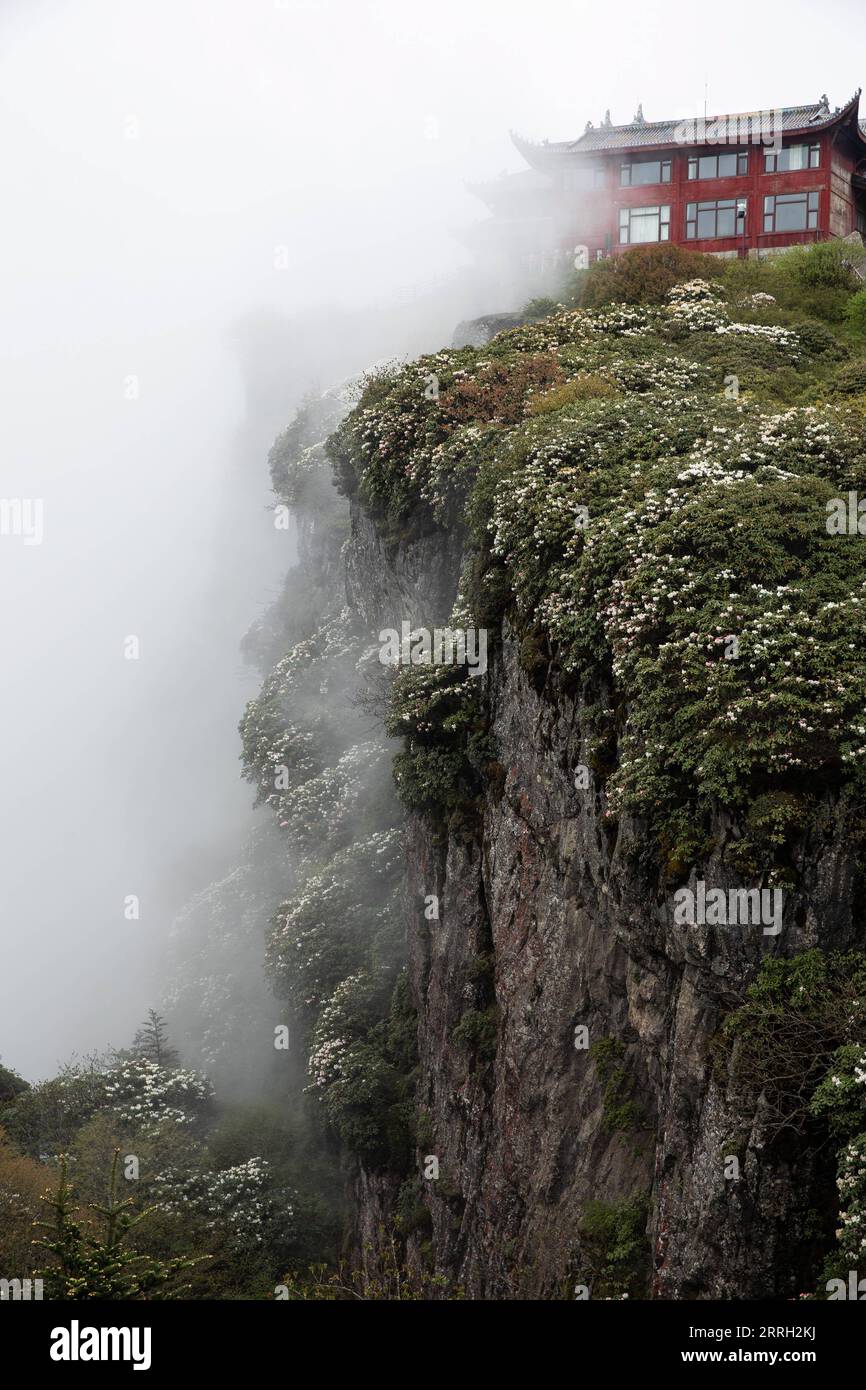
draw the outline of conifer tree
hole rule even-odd
[[[164,1018],[155,1010],[149,1009],[146,1022],[138,1029],[131,1048],[135,1054],[166,1068],[175,1068],[179,1062],[178,1052],[168,1043],[167,1029]]]
[[[122,1246],[126,1235],[156,1208],[150,1207],[134,1215],[134,1198],[118,1200],[117,1189],[120,1150],[116,1148],[113,1159],[106,1204],[90,1203],[90,1207],[104,1222],[104,1235],[100,1238],[85,1230],[75,1211],[73,1190],[68,1180],[66,1157],[61,1155],[57,1191],[42,1198],[53,1212],[52,1221],[35,1223],[49,1234],[33,1242],[53,1254],[57,1263],[39,1272],[51,1297],[67,1300],[150,1300],[178,1296],[177,1276],[198,1262],[185,1257],[164,1261],[127,1250]]]

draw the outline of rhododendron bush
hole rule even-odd
[[[330,442],[340,476],[388,525],[414,523],[426,507],[434,523],[467,512],[478,557],[469,608],[509,612],[519,632],[544,634],[553,667],[592,704],[595,692],[611,687],[614,693],[597,734],[618,748],[605,787],[607,815],[645,814],[668,841],[684,816],[708,816],[719,803],[746,817],[753,800],[769,791],[859,781],[866,747],[861,703],[866,680],[866,569],[862,549],[827,532],[827,504],[866,484],[866,415],[859,399],[836,405],[831,385],[846,352],[824,329],[781,323],[771,295],[728,303],[724,285],[696,279],[672,287],[663,303],[559,312],[503,334],[484,348],[443,351],[378,378]],[[407,734],[404,796],[415,805],[422,755],[432,761],[427,780],[461,776],[459,723],[431,736],[429,699],[406,700],[408,673],[397,686],[391,730]],[[765,374],[775,368],[807,401],[782,407],[764,389]],[[610,392],[585,398],[567,392],[589,372],[609,382]],[[826,401],[813,404],[815,378],[827,381]],[[436,394],[422,387],[435,376]]]

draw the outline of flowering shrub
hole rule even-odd
[[[481,679],[467,675],[466,667],[426,664],[404,668],[394,680],[386,724],[388,733],[405,738],[404,750],[395,758],[394,775],[399,794],[406,806],[446,814],[480,791],[479,766],[490,755],[485,736],[487,727]]]
[[[178,1068],[165,1068],[144,1058],[132,1057],[122,1061],[107,1074],[105,1082],[105,1104],[115,1111],[122,1122],[137,1131],[149,1134],[164,1125],[193,1126],[206,1114],[213,1097],[213,1088],[208,1078],[199,1073]]]
[[[610,394],[610,387],[599,389],[599,370],[625,390],[686,389],[710,382],[698,363],[674,356],[664,348],[664,342],[718,335],[755,340],[768,348],[763,361],[798,363],[804,349],[796,330],[732,321],[721,290],[708,281],[695,279],[673,288],[662,305],[611,304],[592,311],[563,311],[500,335],[482,349],[466,348],[444,350],[370,380],[356,408],[339,427],[327,446],[345,491],[359,496],[374,514],[392,524],[413,518],[416,525],[430,517],[444,523],[463,502],[484,462],[503,447],[502,433],[531,416],[581,400]],[[615,360],[617,351],[644,343],[643,373]]]
[[[353,612],[330,599],[342,539],[336,524],[322,533],[324,464],[319,437],[329,408],[335,422],[346,406],[339,392],[333,401],[307,402],[271,451],[275,493],[293,508],[301,542],[302,571],[293,573],[292,596],[299,594],[306,619],[290,625],[290,639],[279,646],[280,629],[264,635],[278,655],[241,724],[245,776],[257,787],[257,801],[270,809],[291,854],[288,894],[285,865],[275,877],[285,898],[269,923],[265,961],[272,987],[290,1003],[293,1033],[312,1049],[311,1073],[324,1114],[346,1143],[372,1157],[405,1143],[407,1117],[397,1103],[407,1056],[389,1042],[389,1009],[404,951],[399,902],[403,853],[391,772],[392,755],[383,736],[376,736],[367,701],[380,710],[385,676],[373,637]],[[487,435],[522,414],[524,396],[556,379],[556,362],[537,353],[518,385],[495,363],[469,349],[436,354],[410,366],[391,365],[363,385],[361,405],[336,432],[329,448],[343,492],[354,496],[360,483],[348,451],[364,460],[365,499],[397,514],[401,494],[442,517],[485,455]],[[471,419],[481,407],[491,416],[491,424],[479,427]],[[372,982],[362,1007],[359,990],[363,981]],[[344,1056],[344,1066],[327,1065],[330,1054]],[[411,475],[404,470],[402,459],[412,457]],[[342,1000],[350,1011],[350,1023],[339,1010]],[[318,544],[304,545],[308,530]]]
[[[376,740],[365,740],[350,747],[320,773],[303,781],[289,793],[271,793],[266,800],[277,813],[280,828],[287,831],[293,843],[305,856],[313,854],[320,859],[324,849],[334,853],[349,844],[361,821],[376,807],[370,804],[373,789],[378,787],[383,809],[387,803],[391,760],[385,748]]]
[[[270,451],[268,460],[274,491],[280,501],[295,509],[320,512],[328,509],[334,496],[323,443],[345,412],[346,406],[338,393],[332,392],[319,396],[309,396],[303,403],[291,424],[276,440]]]
[[[365,970],[361,970],[347,976],[339,983],[320,1013],[314,1034],[314,1045],[309,1058],[309,1073],[316,1088],[325,1089],[336,1081],[348,1077],[350,1068],[349,1059],[352,1050],[365,1040],[367,1034],[377,1020],[380,986]]]
[[[773,774],[833,772],[845,761],[856,763],[865,748],[861,737],[866,576],[853,550],[837,559],[832,580],[826,570],[828,539],[819,526],[829,489],[814,479],[793,477],[766,466],[752,473],[707,465],[705,458],[679,473],[664,493],[650,492],[643,506],[618,516],[598,550],[617,546],[616,574],[610,573],[610,597],[601,613],[614,676],[633,694],[612,789],[614,805],[623,802],[649,811],[664,798],[667,779],[672,804],[689,785],[693,794],[737,806]],[[741,544],[735,553],[718,539],[733,533]],[[766,581],[753,581],[756,561]],[[591,552],[587,567],[602,558]]]
[[[866,1130],[847,1142],[840,1152],[837,1182],[840,1203],[839,1226],[836,1233],[839,1244],[834,1260],[834,1265],[856,1270],[866,1257]]]
[[[761,339],[781,348],[787,352],[791,361],[797,362],[801,342],[799,336],[795,331],[780,327],[745,323],[729,323],[716,326],[715,331],[719,334],[730,334],[750,336]]]
[[[746,817],[753,801],[794,779],[858,780],[866,748],[862,707],[866,566],[859,546],[838,546],[823,525],[829,499],[866,486],[864,416],[855,406],[807,405],[780,410],[723,390],[729,369],[760,386],[762,371],[798,374],[835,339],[820,325],[781,326],[738,321],[719,286],[694,274],[652,304],[610,304],[595,310],[562,312],[503,334],[483,348],[443,352],[374,385],[342,428],[341,445],[351,457],[363,497],[404,518],[420,505],[440,515],[456,404],[460,430],[475,430],[475,448],[450,501],[472,487],[466,509],[481,556],[472,597],[478,608],[512,603],[522,632],[548,643],[554,662],[568,678],[590,690],[614,681],[617,714],[607,736],[617,749],[617,765],[608,782],[608,814],[629,810],[648,816],[669,840],[678,812],[705,813],[720,802]],[[483,758],[466,758],[470,729],[483,737],[481,711],[462,702],[476,693],[449,673],[412,670],[397,677],[388,728],[408,739],[395,767],[401,797],[413,808],[447,812],[472,784]],[[571,392],[588,374],[615,384],[617,396]],[[527,383],[540,363],[559,384],[532,399]],[[418,383],[435,365],[440,381],[440,401],[426,399]]]
[[[754,309],[769,308],[776,305],[777,301],[775,296],[769,293],[759,291],[742,296],[737,302],[740,307],[748,309]]]
[[[699,278],[675,285],[667,292],[666,299],[669,304],[701,303],[705,302],[716,303],[724,301],[725,295],[723,288],[704,279]]]
[[[387,830],[357,841],[330,859],[324,868],[310,874],[277,914],[267,948],[267,968],[278,987],[302,1011],[316,1010],[341,981],[365,961],[372,944],[385,948],[396,937],[399,922],[396,899],[402,855],[399,833]]]
[[[346,686],[351,663],[360,654],[360,634],[353,631],[353,620],[347,608],[320,625],[315,635],[298,642],[274,665],[257,698],[248,702],[240,727],[245,778],[258,786],[257,804],[268,803],[278,815],[293,805],[298,787],[323,773],[334,750],[338,755],[352,744],[357,725],[322,698],[330,691],[339,696]]]
[[[830,1070],[815,1091],[811,1103],[811,1114],[827,1118],[831,1135],[846,1138],[866,1127],[866,1045],[862,1042],[845,1043],[834,1053]],[[863,1033],[855,1024],[861,1023],[859,999],[849,1011],[849,1025],[855,1025],[855,1031]]]
[[[683,331],[693,333],[707,331],[725,331],[730,327],[727,312],[723,305],[713,300],[687,300],[680,302],[675,302],[667,307],[666,315],[667,321],[666,325],[669,335],[680,337]]]
[[[342,981],[322,1011],[315,1029],[309,1064],[312,1086],[320,1095],[330,1122],[351,1148],[375,1164],[390,1155],[391,1161],[405,1162],[408,1145],[408,1119],[414,1113],[413,1091],[417,1024],[405,972],[393,986],[393,977],[380,971],[361,970]],[[382,1015],[390,998],[387,1020]]]
[[[268,1161],[255,1156],[239,1164],[215,1171],[204,1170],[191,1172],[168,1168],[153,1179],[152,1188],[156,1203],[167,1212],[202,1223],[207,1230],[220,1232],[230,1250],[236,1253],[257,1251],[265,1242],[282,1243],[290,1239],[294,1231],[294,1211],[290,1191],[269,1191],[270,1175]]]
[[[662,396],[678,397],[700,385],[710,385],[710,374],[705,367],[672,354],[661,358],[649,358],[629,361],[613,359],[607,367],[611,377],[622,390],[637,392],[652,392],[658,405]]]
[[[836,1230],[837,1245],[828,1262],[824,1276],[831,1277],[862,1266],[866,1255],[866,1040],[861,1026],[859,1042],[844,1045],[836,1051],[829,1072],[814,1093],[811,1104],[812,1114],[828,1121],[830,1134],[842,1143],[837,1152],[837,1186],[839,1205],[839,1224]],[[854,1023],[853,1015],[861,1010],[859,998],[849,1014],[849,1022]]]

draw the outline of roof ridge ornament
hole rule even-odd
[[[632,123],[633,125],[642,126],[646,124],[642,106],[642,103],[639,103],[637,110],[633,118]]]
[[[518,131],[514,129],[509,129],[509,135],[512,141],[518,146],[522,145],[528,148],[540,148],[542,142],[524,136]]]
[[[602,128],[612,128],[612,122],[611,118],[610,109],[606,109],[604,118],[602,124]]]

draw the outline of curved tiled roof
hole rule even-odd
[[[860,91],[844,107],[832,112],[822,102],[776,109],[673,120],[604,126],[589,129],[577,140],[537,144],[524,140],[512,131],[512,141],[528,163],[536,168],[549,168],[563,157],[569,155],[646,147],[651,148],[688,144],[713,143],[720,133],[729,129],[742,131],[747,142],[747,132],[762,120],[775,133],[787,134],[824,129],[853,116],[858,133],[866,141],[866,123],[857,123]]]

